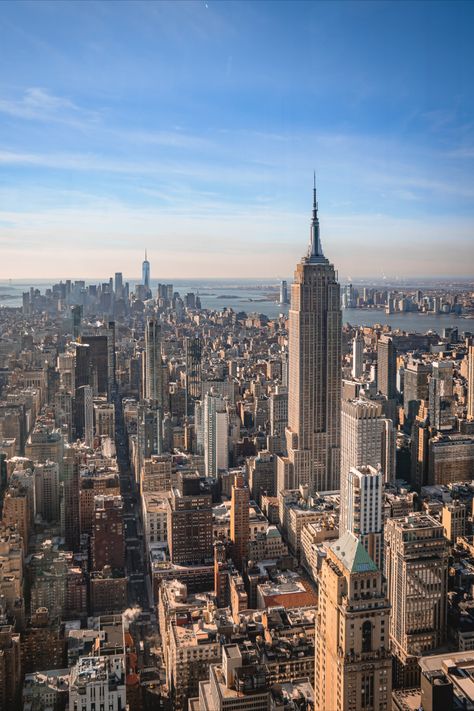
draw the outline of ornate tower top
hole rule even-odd
[[[327,261],[323,253],[320,240],[320,230],[318,214],[318,207],[316,189],[316,180],[315,173],[314,171],[313,182],[313,205],[311,226],[310,243],[308,251],[307,260],[311,263],[319,263]]]

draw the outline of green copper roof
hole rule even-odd
[[[351,532],[347,532],[330,546],[338,558],[349,572],[354,573],[377,572],[378,568],[364,547],[356,537]]]

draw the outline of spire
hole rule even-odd
[[[145,247],[145,261],[147,261],[147,250]]]
[[[316,186],[316,179],[315,172],[314,170],[313,179],[313,206],[311,226],[310,248],[308,257],[311,262],[323,261],[325,259],[322,250],[320,239],[320,235],[318,213],[318,208]]]
[[[313,221],[318,219],[317,214],[318,206],[317,202],[316,185],[316,179],[315,170],[313,173]]]

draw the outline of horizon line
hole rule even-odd
[[[474,279],[474,272],[471,274],[458,275],[452,274],[440,274],[421,276],[414,276],[410,275],[404,276],[378,276],[369,274],[352,277],[347,276],[341,278],[353,283],[359,279],[368,279],[386,281],[393,280],[397,281],[411,279],[431,280],[440,279]],[[9,281],[23,282],[27,281],[74,280],[102,280],[114,278],[116,273],[121,274],[123,278],[132,281],[136,281],[140,279],[140,275],[134,276],[127,276],[122,272],[114,272],[111,276],[107,277],[91,276],[74,276],[68,277],[56,275],[36,277],[0,276],[0,282]],[[150,281],[159,281],[162,279],[182,281],[195,280],[221,280],[225,279],[232,280],[245,280],[247,281],[259,279],[280,281],[283,279],[289,280],[292,275],[271,277],[261,275],[249,276],[189,276],[185,277],[176,275],[175,276],[157,277],[152,277]]]

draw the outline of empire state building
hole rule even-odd
[[[340,460],[340,416],[342,315],[340,304],[340,289],[335,268],[324,255],[321,247],[316,188],[314,183],[310,244],[307,255],[297,264],[291,291],[291,306],[289,314],[289,341],[288,426],[286,430],[287,456],[278,458],[278,490],[297,488],[302,485],[307,485],[310,493],[335,490],[339,488]]]

